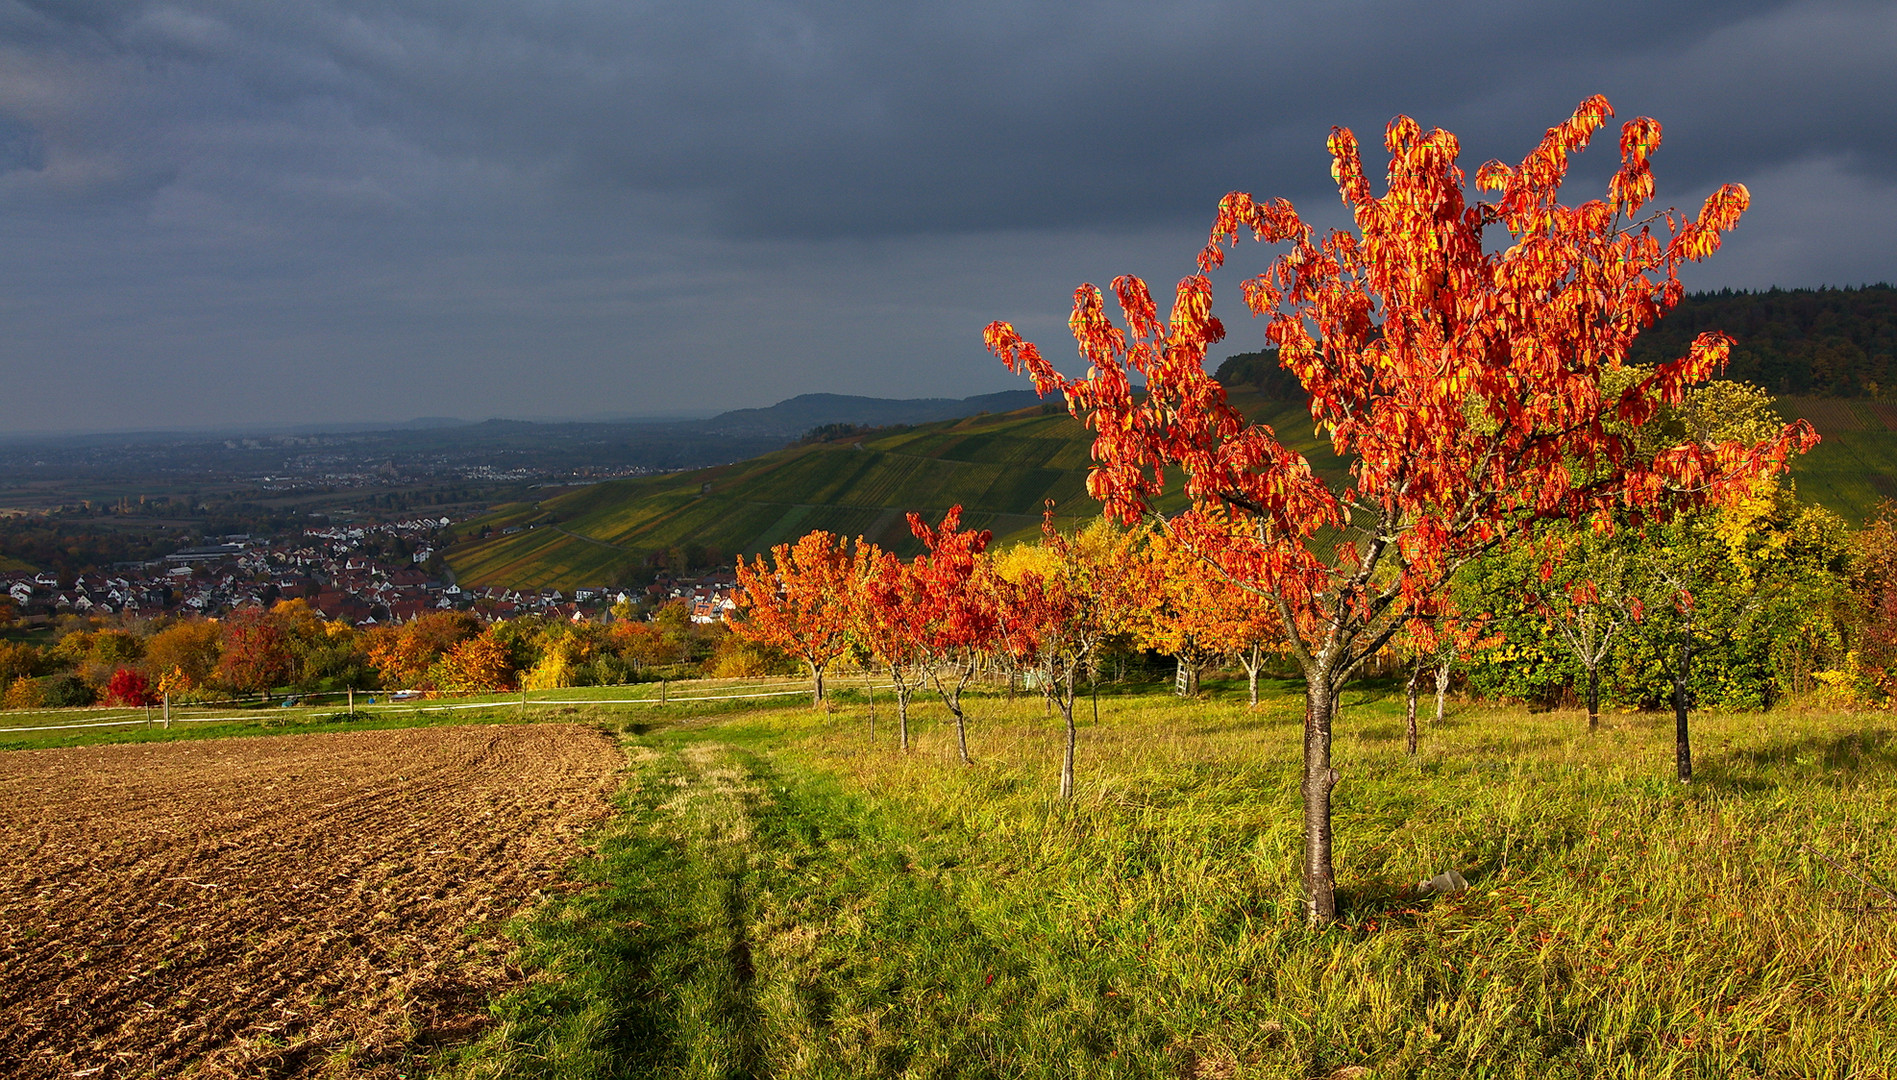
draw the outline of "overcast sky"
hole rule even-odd
[[[1469,171],[1490,157],[1517,160],[1586,94],[1606,93],[1622,119],[1651,114],[1666,127],[1655,165],[1660,201],[1693,208],[1721,181],[1748,184],[1754,209],[1692,287],[1856,285],[1897,276],[1897,3],[1487,3],[874,3],[570,0],[0,0],[0,430],[106,429],[456,417],[640,415],[762,405],[803,392],[958,397],[1021,385],[980,349],[980,327],[1005,317],[1065,356],[1064,318],[1074,285],[1131,271],[1168,284],[1187,272],[1222,193],[1288,196],[1314,221],[1339,221],[1324,145],[1331,124],[1351,126],[1373,147],[1395,113],[1458,133]],[[1575,180],[1574,201],[1594,195],[1611,165],[1609,136]],[[1231,351],[1257,347],[1260,328],[1239,317]],[[1253,247],[1232,266],[1256,271],[1267,252]]]

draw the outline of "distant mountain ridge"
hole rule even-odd
[[[1011,390],[959,399],[939,398],[892,399],[822,393],[802,394],[767,407],[727,411],[704,421],[688,422],[712,434],[740,436],[773,436],[792,438],[822,424],[845,423],[871,426],[910,425],[954,419],[980,414],[1008,412],[1040,404],[1040,398],[1032,390]]]
[[[1038,404],[1038,396],[1026,389],[965,398],[892,399],[833,394],[806,394],[763,408],[733,410],[708,418],[556,421],[495,418],[474,422],[442,418],[418,418],[402,424],[306,426],[269,432],[147,432],[0,438],[0,476],[29,469],[42,478],[60,475],[215,473],[248,476],[385,467],[397,472],[436,473],[444,467],[522,470],[547,476],[599,469],[663,472],[732,463],[783,448],[814,428],[830,424],[873,429],[916,425],[984,413],[1010,412]],[[313,466],[309,456],[320,451],[323,459]]]

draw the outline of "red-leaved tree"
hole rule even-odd
[[[995,570],[999,638],[1016,663],[1036,673],[1041,693],[1061,714],[1066,727],[1059,797],[1070,800],[1074,795],[1077,734],[1074,713],[1079,673],[1094,660],[1094,654],[1103,641],[1126,628],[1133,612],[1151,597],[1140,538],[1103,520],[1070,538],[1054,529],[1051,500],[1044,518],[1042,543],[1036,548],[1015,547],[1002,555]]]
[[[927,678],[922,639],[930,614],[929,596],[922,582],[926,556],[920,556],[912,563],[872,545],[863,545],[857,550],[856,633],[873,658],[884,665],[895,689],[898,705],[898,741],[900,750],[909,749],[909,704],[916,690],[922,687]],[[959,506],[950,513],[959,516]]]
[[[1006,322],[989,325],[985,341],[1013,370],[1028,370],[1042,394],[1059,390],[1096,433],[1088,490],[1121,519],[1136,518],[1164,488],[1166,467],[1181,467],[1193,509],[1173,529],[1196,540],[1220,572],[1274,596],[1307,685],[1302,798],[1307,915],[1314,924],[1336,918],[1331,825],[1332,713],[1341,686],[1439,592],[1466,561],[1505,543],[1538,519],[1656,518],[1735,495],[1817,438],[1802,421],[1759,443],[1686,442],[1646,452],[1631,434],[1723,365],[1731,345],[1721,334],[1702,334],[1687,353],[1611,390],[1633,338],[1680,299],[1679,266],[1712,255],[1750,200],[1742,185],[1719,187],[1696,217],[1644,210],[1654,191],[1648,159],[1660,143],[1660,124],[1641,117],[1622,126],[1619,165],[1605,197],[1568,207],[1558,198],[1570,162],[1613,112],[1598,95],[1549,132],[1517,167],[1489,161],[1474,179],[1489,201],[1469,201],[1455,136],[1399,116],[1386,129],[1390,162],[1384,195],[1374,193],[1350,130],[1331,131],[1332,172],[1357,228],[1318,236],[1284,199],[1264,203],[1236,191],[1223,199],[1196,273],[1181,281],[1166,320],[1142,280],[1125,275],[1112,282],[1125,325],[1110,319],[1098,287],[1080,286],[1069,323],[1090,374],[1066,379]],[[1248,422],[1205,371],[1208,348],[1226,335],[1214,313],[1211,274],[1242,232],[1289,248],[1241,289],[1283,365],[1307,392],[1315,425],[1349,467],[1349,483],[1335,490],[1265,425]]]
[[[907,515],[912,532],[928,549],[913,564],[923,616],[918,620],[916,641],[921,662],[955,721],[959,754],[964,764],[973,762],[967,744],[966,717],[960,696],[975,673],[984,649],[992,643],[997,623],[990,568],[982,557],[992,539],[990,531],[960,532],[961,506],[952,507],[938,527],[932,529],[914,512]]]
[[[115,671],[108,684],[106,692],[107,701],[111,704],[136,707],[148,706],[158,703],[158,698],[152,691],[148,680],[144,674],[134,669],[120,667]]]
[[[222,647],[216,675],[224,684],[239,692],[268,693],[272,688],[288,683],[295,673],[295,657],[291,650],[291,637],[283,619],[272,612],[259,608],[241,608],[231,613],[222,623]]]
[[[813,707],[823,705],[826,667],[848,649],[855,625],[857,580],[852,572],[855,565],[850,549],[836,535],[820,530],[805,535],[794,544],[778,544],[772,549],[770,565],[760,556],[750,565],[740,556],[735,570],[740,590],[737,615],[728,621],[733,631],[749,640],[776,647],[804,662],[812,678]]]

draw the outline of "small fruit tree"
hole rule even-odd
[[[955,721],[958,751],[964,764],[973,762],[968,748],[966,717],[961,695],[976,671],[984,651],[992,644],[996,630],[996,609],[989,565],[983,556],[993,536],[988,530],[966,531],[960,530],[961,506],[952,506],[938,527],[931,528],[916,512],[907,517],[912,533],[925,545],[927,551],[912,563],[923,617],[916,623],[914,640],[919,660]]]
[[[884,664],[896,692],[898,707],[898,747],[909,750],[909,704],[915,692],[926,680],[921,637],[929,616],[927,597],[919,571],[923,558],[909,564],[895,554],[868,546],[858,546],[856,629],[872,658]]]
[[[779,544],[772,549],[769,565],[761,555],[748,565],[741,556],[737,561],[738,615],[728,620],[732,630],[747,639],[776,647],[804,662],[811,676],[813,708],[824,703],[824,677],[829,664],[848,650],[855,625],[857,581],[853,572],[857,564],[845,543],[834,534],[819,530],[805,535],[794,544]]]
[[[1398,116],[1385,131],[1390,160],[1384,194],[1374,194],[1351,131],[1332,129],[1332,172],[1357,228],[1318,235],[1284,199],[1263,203],[1240,191],[1224,197],[1196,273],[1181,281],[1165,321],[1144,281],[1127,275],[1112,282],[1125,325],[1108,317],[1101,289],[1079,287],[1069,324],[1089,374],[1067,379],[1007,322],[988,326],[986,344],[1014,370],[1027,370],[1043,395],[1059,390],[1096,433],[1089,491],[1122,520],[1137,518],[1164,489],[1166,467],[1180,467],[1192,505],[1183,527],[1205,539],[1205,559],[1227,575],[1275,598],[1307,687],[1302,798],[1307,916],[1315,923],[1336,919],[1331,821],[1333,705],[1346,680],[1442,591],[1461,566],[1544,519],[1660,518],[1742,492],[1816,439],[1802,421],[1756,443],[1685,441],[1647,452],[1629,435],[1724,364],[1731,343],[1719,333],[1702,334],[1685,355],[1612,389],[1634,337],[1680,300],[1679,266],[1712,255],[1750,200],[1742,185],[1719,187],[1696,216],[1645,211],[1654,191],[1649,159],[1660,143],[1660,124],[1640,117],[1622,126],[1619,165],[1605,197],[1569,207],[1558,200],[1571,155],[1584,149],[1613,111],[1601,96],[1586,99],[1515,167],[1492,161],[1478,169],[1474,185],[1492,200],[1469,201],[1456,136]],[[1315,426],[1349,467],[1348,482],[1333,488],[1265,425],[1248,421],[1205,370],[1208,348],[1224,338],[1209,278],[1241,233],[1288,248],[1241,289],[1248,306],[1307,395]]]
[[[994,592],[997,599],[998,641],[1014,660],[1036,673],[1041,692],[1049,704],[1059,709],[1066,728],[1059,796],[1065,801],[1074,797],[1077,732],[1074,713],[1079,673],[1092,663],[1102,642],[1128,628],[1133,614],[1151,591],[1139,587],[1145,560],[1138,536],[1101,519],[1071,538],[1053,528],[1051,501],[1044,519],[1042,544],[1012,548],[996,558]]]

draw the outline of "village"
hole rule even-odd
[[[461,586],[436,556],[435,544],[452,519],[441,516],[367,525],[305,527],[300,533],[271,538],[230,535],[141,564],[67,576],[29,570],[0,571],[0,593],[9,598],[20,621],[27,626],[51,624],[63,616],[139,619],[222,615],[244,607],[267,607],[284,600],[302,600],[324,618],[363,628],[408,623],[432,611],[463,610],[490,621],[532,616],[580,621],[639,618],[676,599],[691,605],[693,623],[716,623],[734,606],[735,574],[728,567],[690,576],[658,570],[648,585],[612,587],[603,584],[564,590]]]

